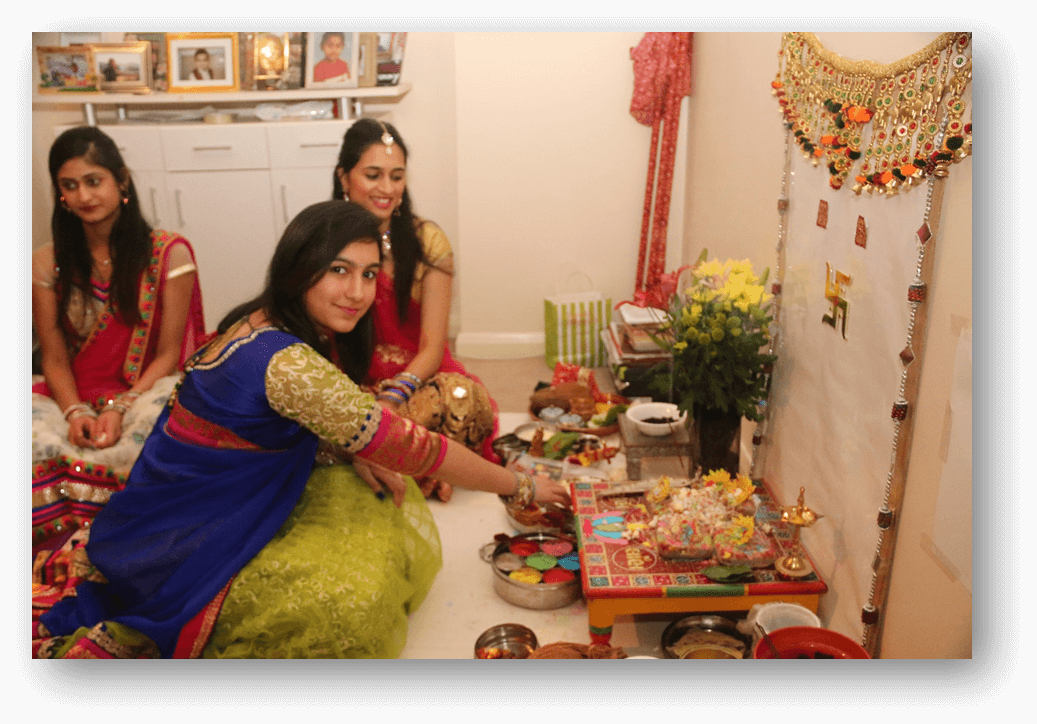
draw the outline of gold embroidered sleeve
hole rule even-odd
[[[370,443],[380,427],[382,409],[373,396],[363,391],[329,361],[308,345],[300,343],[289,346],[273,355],[267,367],[265,378],[267,400],[276,412],[297,422],[326,440],[342,446],[349,452],[358,452]]]

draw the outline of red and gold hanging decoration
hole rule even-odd
[[[830,175],[830,187],[839,189],[852,177],[853,191],[894,195],[932,177],[947,177],[949,166],[972,155],[971,109],[967,100],[972,71],[971,32],[944,33],[920,51],[893,64],[847,60],[825,49],[812,33],[783,33],[777,76],[771,85],[787,125],[805,155],[816,165],[824,163]]]
[[[692,32],[648,32],[631,52],[635,82],[630,112],[639,123],[653,127],[652,131],[641,235],[635,283],[635,304],[666,308],[669,298],[661,293],[657,286],[665,271],[667,231],[681,105],[683,98],[691,93],[691,74]]]

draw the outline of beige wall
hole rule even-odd
[[[542,299],[555,288],[555,268],[564,265],[586,271],[600,289],[618,301],[632,295],[651,131],[628,114],[634,78],[628,52],[642,37],[641,32],[606,33],[410,33],[402,75],[415,89],[388,108],[411,150],[410,186],[418,212],[440,223],[455,245],[460,273],[455,288],[454,328],[461,353],[506,356],[540,353],[543,342]],[[768,85],[775,75],[780,37],[777,33],[697,33],[694,42],[693,96],[685,104],[671,210],[668,269],[695,258],[704,245],[713,255],[749,257],[772,266],[778,229],[775,203],[780,187],[783,146],[782,122]],[[930,315],[927,366],[923,375],[907,493],[900,528],[883,650],[886,657],[955,657],[971,655],[971,594],[927,544],[932,535],[943,460],[942,437],[949,397],[950,363],[961,328],[971,329],[971,168],[968,160],[953,169],[938,250]],[[79,118],[77,111],[33,110],[33,245],[46,239],[51,203],[45,163],[51,125]],[[932,34],[821,34],[822,42],[843,55],[889,62],[927,44]],[[972,523],[962,507],[963,525]]]

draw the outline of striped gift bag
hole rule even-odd
[[[603,297],[600,292],[592,291],[546,296],[544,305],[545,323],[545,362],[552,370],[559,361],[587,367],[605,366],[608,362],[606,351],[600,335],[601,330],[608,328],[612,315],[611,300]]]

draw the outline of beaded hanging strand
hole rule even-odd
[[[882,506],[877,515],[878,535],[868,602],[862,609],[861,620],[864,625],[862,645],[873,658],[878,658],[883,620],[883,608],[888,595],[892,553],[896,537],[899,511],[902,505],[906,483],[908,455],[914,425],[904,426],[912,407],[909,398],[917,400],[918,365],[912,366],[917,357],[915,347],[924,331],[928,287],[924,280],[926,263],[931,270],[933,255],[926,256],[927,244],[933,237],[931,225],[934,219],[934,200],[942,200],[942,185],[937,196],[937,182],[947,177],[947,166],[950,162],[946,161],[934,171],[929,180],[923,222],[915,234],[917,249],[915,276],[907,291],[909,310],[906,345],[898,355],[903,367],[896,400],[893,404],[891,414],[894,429],[889,469],[887,473]],[[937,137],[945,136],[946,130]]]
[[[771,286],[771,292],[773,296],[772,319],[767,354],[776,354],[780,339],[780,320],[782,284],[784,273],[784,261],[787,232],[788,198],[788,178],[790,173],[792,128],[788,124],[784,138],[784,162],[780,196],[777,201],[778,219],[778,237],[775,250],[777,258],[774,271],[774,280]],[[749,473],[750,480],[757,480],[757,465],[759,457],[758,452],[769,426],[770,417],[769,413],[770,407],[765,399],[760,401],[763,417],[756,425],[752,438],[752,449]],[[766,383],[765,387],[769,397],[773,369],[765,369]]]

